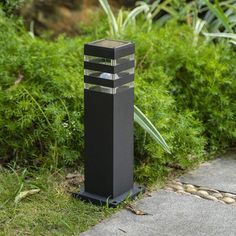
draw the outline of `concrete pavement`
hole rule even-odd
[[[88,231],[81,234],[83,236],[111,236],[115,235],[120,236],[147,236],[206,236],[236,236],[236,206],[215,201],[208,200],[197,196],[184,194],[166,190],[160,190],[152,193],[150,197],[146,197],[138,201],[134,207],[150,214],[145,216],[136,215],[125,209],[115,214],[110,218],[105,220]],[[227,192],[236,193],[236,152],[232,153],[200,166],[198,169],[187,174],[180,178],[180,181],[192,184],[199,186],[203,186],[216,189]]]

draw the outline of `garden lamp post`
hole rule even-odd
[[[85,44],[84,51],[84,80],[85,84],[84,89],[84,116],[85,138],[85,181],[84,188],[78,193],[74,193],[74,196],[83,200],[98,204],[107,204],[112,207],[117,205],[128,197],[134,197],[145,189],[133,183],[133,128],[134,106],[134,65],[135,67],[134,54],[135,48],[133,43],[125,41],[103,39],[93,42]]]

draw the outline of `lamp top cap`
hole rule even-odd
[[[128,41],[117,40],[109,39],[102,39],[100,40],[99,40],[89,43],[91,45],[100,47],[109,48],[116,48],[121,47],[132,43]]]
[[[135,46],[133,42],[127,41],[108,39],[103,39],[95,41],[88,43],[87,42],[84,46],[84,54],[87,55],[106,58],[112,59],[115,59],[129,55],[134,54],[135,48]]]

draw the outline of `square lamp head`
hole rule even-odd
[[[134,75],[134,65],[135,67],[134,54],[135,48],[133,43],[125,41],[105,39],[100,40],[85,44],[84,51],[84,75],[85,89],[88,89],[100,92],[114,94],[125,89],[133,87]]]

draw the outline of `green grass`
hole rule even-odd
[[[62,170],[54,172],[43,170],[39,172],[30,172],[26,170],[20,170],[16,171],[12,169],[2,169],[0,172],[0,235],[45,235],[78,235],[103,219],[111,215],[116,210],[84,203],[78,200],[72,198],[69,192],[75,189],[76,187],[71,186],[65,178],[66,173]],[[15,202],[15,197],[22,191],[30,190],[30,189],[40,188],[42,190],[39,193],[22,199],[17,205]]]

